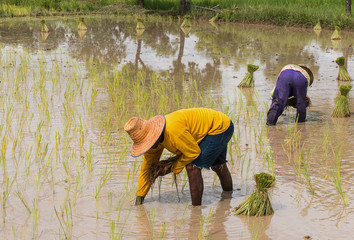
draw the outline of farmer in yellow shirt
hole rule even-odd
[[[232,177],[226,164],[227,145],[233,134],[234,130],[233,124],[229,117],[222,113],[211,109],[201,108],[192,108],[179,110],[166,115],[157,115],[147,120],[141,119],[137,117],[133,117],[126,123],[124,128],[127,132],[133,141],[131,153],[134,158],[144,154],[144,160],[140,170],[138,182],[138,189],[136,193],[136,204],[142,204],[152,184],[147,177],[147,172],[152,163],[159,161],[162,153],[165,148],[172,153],[181,156],[174,163],[171,168],[160,174],[162,176],[171,172],[179,174],[185,166],[188,174],[192,205],[201,205],[204,186],[201,171],[202,168],[211,169],[218,175],[223,191],[233,191]]]

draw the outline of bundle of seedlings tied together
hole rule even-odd
[[[286,107],[290,107],[297,108],[297,105],[296,100],[293,96],[289,98],[288,99]],[[311,101],[309,97],[307,95],[306,98],[306,107],[310,107],[311,103]]]
[[[331,116],[334,117],[349,117],[350,115],[349,103],[348,102],[347,96],[352,87],[351,85],[342,85],[339,87],[340,95],[337,99],[336,104],[333,111]]]
[[[342,81],[352,81],[352,80],[348,72],[347,71],[346,67],[344,66],[345,62],[345,58],[343,57],[339,57],[336,59],[336,63],[337,63],[339,67],[339,71],[338,75],[337,80]]]
[[[158,177],[161,176],[165,175],[164,173],[168,172],[172,167],[173,164],[178,160],[180,156],[176,155],[174,155],[165,160],[157,161],[151,164],[150,168],[148,169],[147,176],[148,181],[152,184],[153,184]]]
[[[256,182],[256,187],[257,187],[256,191],[252,193],[248,199],[247,199],[237,207],[234,210],[236,215],[259,216],[263,216],[270,215],[274,213],[274,211],[271,205],[268,194],[267,189],[271,188],[275,183],[275,177],[270,174],[262,172],[253,176]]]
[[[243,79],[239,84],[238,87],[254,87],[254,80],[253,73],[260,67],[257,65],[248,64],[247,67],[248,72],[247,73]]]

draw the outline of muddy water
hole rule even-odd
[[[208,236],[212,239],[301,239],[308,235],[313,239],[349,239],[354,222],[353,207],[354,199],[352,183],[354,179],[353,118],[335,119],[331,117],[338,91],[336,57],[346,56],[348,73],[354,78],[353,32],[341,32],[343,39],[338,42],[330,41],[331,31],[315,32],[311,30],[251,25],[215,25],[193,22],[193,29],[180,29],[177,21],[167,18],[144,18],[145,31],[137,33],[135,18],[103,17],[85,17],[87,31],[77,31],[78,18],[47,18],[46,22],[51,32],[41,34],[40,19],[2,20],[0,27],[1,64],[0,73],[0,115],[2,216],[1,239],[61,239],[65,238],[94,239],[195,239]],[[204,186],[203,207],[191,207],[187,178],[183,171],[178,177],[178,194],[172,176],[165,176],[159,188],[157,183],[148,194],[144,205],[137,207],[133,205],[141,158],[134,159],[129,156],[130,141],[122,129],[125,122],[132,114],[147,118],[154,115],[192,106],[210,107],[227,112],[237,125],[228,156],[234,183],[232,195],[223,193],[217,179],[211,171],[203,171]],[[265,126],[265,117],[270,101],[270,94],[280,69],[287,63],[305,63],[313,70],[315,80],[308,93],[313,103],[308,111],[306,124],[293,124],[294,109],[287,109],[274,128]],[[232,211],[254,191],[255,185],[252,175],[261,171],[275,171],[277,182],[270,192],[275,215],[259,218],[235,216]],[[255,74],[255,89],[240,90],[236,87],[246,73],[248,63],[260,65]],[[339,194],[333,181],[336,159],[341,160],[340,176],[344,199]],[[304,165],[309,167],[310,182],[303,176]],[[349,95],[350,108],[354,106],[352,91]],[[309,163],[300,162],[300,171],[296,171],[301,156]]]

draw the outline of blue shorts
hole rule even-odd
[[[211,167],[223,164],[227,162],[226,158],[227,152],[227,146],[233,134],[234,130],[234,126],[231,120],[230,125],[228,129],[224,132],[216,135],[208,135],[198,144],[201,150],[201,154],[191,163],[198,168],[203,168],[208,169]]]

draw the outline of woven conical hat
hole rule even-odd
[[[147,120],[136,117],[133,117],[128,120],[124,127],[125,130],[133,141],[132,149],[131,150],[131,154],[133,157],[137,157],[143,154],[149,150],[156,142],[159,138],[164,128],[166,121],[164,115],[157,115]]]
[[[309,75],[310,77],[310,83],[309,85],[311,86],[313,82],[314,78],[314,76],[312,72],[306,65],[302,64],[298,64],[298,66],[299,66],[305,70]]]

